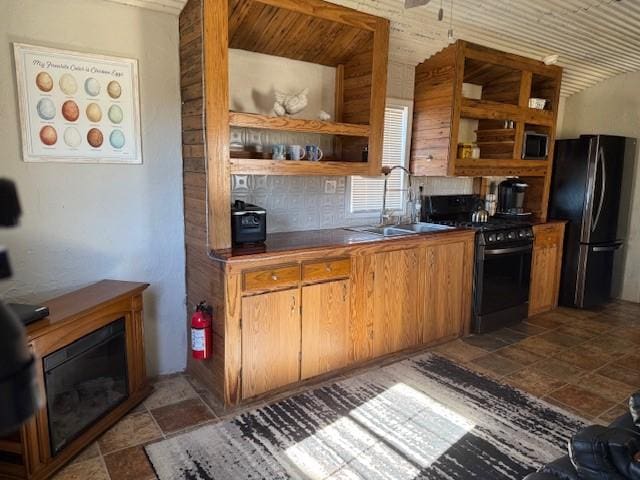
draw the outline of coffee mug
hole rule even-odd
[[[306,156],[308,160],[313,161],[318,161],[322,159],[323,157],[323,153],[319,146],[315,145],[307,145],[306,148]]]
[[[306,151],[305,150],[302,146],[298,145],[290,145],[288,148],[289,159],[298,161],[304,159],[306,155]]]
[[[277,160],[283,160],[285,159],[285,155],[286,147],[284,144],[274,144],[272,147],[272,159]]]

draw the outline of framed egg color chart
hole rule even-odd
[[[22,44],[14,42],[14,53],[22,134],[23,160],[29,162],[129,163],[142,164],[137,60],[76,52]]]

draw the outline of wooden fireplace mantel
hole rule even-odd
[[[44,372],[42,358],[121,318],[125,318],[125,336],[128,377],[129,397],[83,432],[54,456],[51,452],[46,402],[38,411],[15,435],[0,438],[0,478],[15,479],[42,480],[50,477],[85,447],[114,424],[149,394],[150,390],[145,367],[142,293],[150,285],[146,283],[109,280],[103,280],[92,285],[42,303],[49,308],[49,316],[30,325],[27,329],[28,344],[36,359],[36,378],[43,400],[45,395]]]

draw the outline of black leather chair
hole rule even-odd
[[[529,475],[523,480],[640,480],[640,462],[633,462],[632,457],[634,453],[640,451],[640,391],[630,398],[630,411],[617,419],[607,427],[597,426],[588,427],[575,435],[569,442],[569,454],[542,467],[538,472]]]

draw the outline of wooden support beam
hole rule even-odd
[[[386,104],[387,72],[390,22],[385,19],[378,19],[374,35],[372,67],[370,110],[370,129],[368,152],[369,173],[372,175],[380,175],[382,164],[384,124],[384,115]]]
[[[229,91],[228,68],[228,0],[204,0],[203,17],[203,49],[205,97],[205,118],[206,132],[205,139],[207,160],[207,182],[208,246],[209,250],[231,248],[231,223],[230,215],[231,191],[229,157]]]

